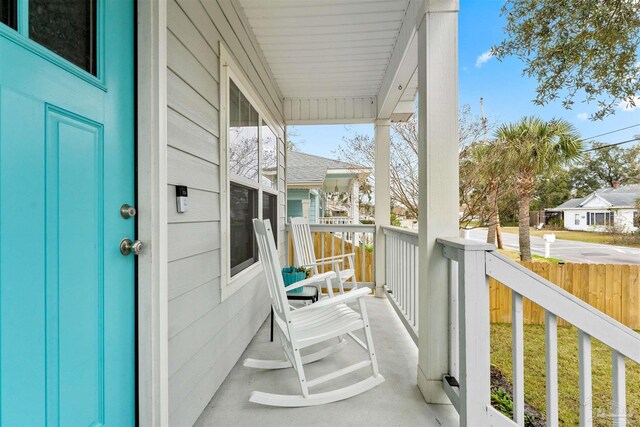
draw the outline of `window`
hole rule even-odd
[[[96,0],[29,0],[28,5],[29,38],[90,73],[96,76]]]
[[[246,279],[235,279],[239,277],[252,277],[239,274],[258,262],[257,247],[253,230],[253,218],[271,219],[277,246],[278,216],[278,147],[281,142],[262,109],[251,91],[246,89],[249,85],[242,77],[235,74],[236,67],[224,66],[232,61],[221,47],[221,77],[228,94],[226,122],[229,127],[223,131],[226,138],[221,145],[222,153],[226,153],[226,166],[227,176],[225,181],[228,197],[224,199],[222,208],[223,222],[228,237],[225,242],[227,254],[223,254],[225,276],[231,278],[228,282],[224,281],[222,295],[223,299],[245,283]],[[223,289],[229,284],[229,289]]]
[[[230,117],[228,146],[229,144],[229,170],[231,174],[251,180],[256,181],[258,177],[259,154],[258,131],[259,122],[258,113],[234,82],[231,79],[230,86],[229,113]]]
[[[252,218],[257,218],[258,209],[257,190],[233,183],[230,183],[230,236],[231,234],[230,245],[231,275],[234,275],[257,261],[257,256],[256,243],[253,234]]]
[[[277,139],[275,134],[268,125],[263,120],[262,125],[262,158],[261,177],[263,185],[270,188],[277,188],[277,157],[278,153],[277,148]]]
[[[614,212],[587,212],[587,225],[600,226],[613,226],[615,218],[614,217]]]
[[[580,214],[575,214],[575,225],[580,225]]]
[[[277,206],[277,196],[264,191],[263,196],[262,207],[263,205],[262,219],[269,219],[271,223],[275,241],[277,247],[277,231],[278,227]]]
[[[0,0],[0,22],[6,25],[15,30],[17,30],[17,0]]]

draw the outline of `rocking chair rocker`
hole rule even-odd
[[[285,395],[254,391],[250,395],[249,401],[265,405],[287,407],[299,407],[325,404],[349,398],[364,392],[384,382],[384,378],[379,372],[366,307],[363,298],[371,291],[367,288],[359,289],[333,297],[328,298],[296,310],[291,310],[288,304],[271,227],[270,221],[254,219],[253,222],[259,250],[272,302],[279,336],[286,358],[285,360],[271,360],[245,359],[244,366],[261,369],[280,369],[293,367],[297,374],[302,395]],[[340,349],[347,342],[343,335],[347,335],[368,352],[368,359],[310,380],[305,377],[304,365],[321,359]],[[372,370],[371,376],[359,382],[336,390],[314,394],[308,393],[310,388],[366,367]],[[314,353],[306,355],[300,354],[303,348],[338,338],[338,343],[326,347]],[[335,277],[335,273],[329,272],[321,275],[327,282],[327,286],[331,286],[331,279]],[[359,302],[360,313],[347,306],[347,302]],[[352,333],[360,329],[364,331],[365,343]]]

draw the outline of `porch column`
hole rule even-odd
[[[375,125],[375,216],[376,231],[375,252],[375,280],[376,290],[375,292],[377,297],[384,297],[384,293],[383,288],[385,284],[386,271],[385,266],[386,259],[385,252],[385,240],[383,231],[381,226],[390,224],[390,120],[376,120]]]
[[[459,0],[426,0],[425,5],[425,14],[419,26],[418,39],[419,201],[419,332],[418,385],[426,401],[430,403],[450,403],[442,388],[442,376],[448,372],[449,362],[448,330],[449,326],[448,275],[448,264],[436,242],[438,237],[458,237],[458,181],[458,14]]]
[[[359,215],[359,190],[360,184],[358,178],[352,180],[351,185],[351,215],[353,224],[360,224]]]
[[[308,198],[309,199],[304,199],[301,201],[302,207],[302,216],[308,220],[309,222],[310,218],[310,199]]]

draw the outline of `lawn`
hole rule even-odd
[[[579,398],[577,329],[570,327],[558,327],[559,412],[560,416],[560,425],[570,426],[579,425]],[[544,414],[546,405],[545,376],[545,348],[544,325],[525,325],[524,359],[525,367],[525,399],[527,403],[537,408]],[[611,419],[606,416],[611,413],[611,353],[609,348],[596,340],[592,340],[593,422],[594,426],[611,426]],[[511,324],[492,324],[491,329],[491,362],[512,382]],[[628,426],[640,426],[640,366],[628,360],[626,366],[627,404]]]
[[[507,249],[499,249],[498,251],[510,259],[514,261],[519,261],[520,259],[519,251],[515,250]],[[563,260],[555,258],[547,258],[532,253],[532,262],[547,262],[556,263],[563,262]]]
[[[640,247],[640,238],[635,238],[631,235],[627,235],[606,233],[581,231],[553,230],[536,230],[530,227],[530,232],[532,236],[542,237],[543,235],[552,233],[555,234],[558,239],[562,239],[586,242],[591,243],[608,244],[613,245],[635,247]],[[518,227],[501,227],[500,230],[506,233],[514,234],[518,234]]]

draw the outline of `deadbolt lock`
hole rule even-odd
[[[137,214],[136,208],[127,204],[123,204],[120,209],[121,216],[125,219],[128,219],[133,217]]]
[[[140,255],[143,251],[144,247],[143,243],[139,240],[132,241],[126,238],[121,241],[120,246],[120,250],[122,254],[126,256],[132,253],[135,255]]]

